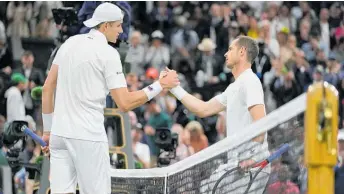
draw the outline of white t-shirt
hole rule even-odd
[[[226,120],[227,136],[232,136],[237,134],[241,132],[249,125],[254,121],[248,109],[249,107],[260,104],[264,104],[264,94],[262,85],[258,77],[253,73],[251,69],[248,69],[241,74],[233,83],[229,85],[225,91],[221,94],[215,97],[218,101],[226,107]]]
[[[140,142],[137,142],[135,146],[135,151],[134,155],[135,153],[140,159],[141,160],[146,163],[150,163],[150,150],[148,146],[149,145],[144,144]]]
[[[127,87],[126,81],[122,69],[119,52],[108,44],[105,36],[97,30],[92,30],[87,34],[77,35],[70,38],[61,46],[52,64],[58,65],[58,75],[55,102],[55,106],[51,133],[55,135],[70,138],[85,140],[108,142],[104,126],[104,111],[106,96],[111,89]]]
[[[26,114],[25,110],[25,106],[23,97],[20,91],[16,86],[12,86],[5,92],[5,96],[7,99],[6,104],[7,102],[7,122],[11,122],[15,120],[22,120],[22,121],[26,120],[26,118],[25,114]]]

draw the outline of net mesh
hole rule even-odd
[[[266,117],[235,134],[234,134],[202,151],[167,167],[151,169],[112,169],[112,193],[149,194],[153,193],[158,194],[188,194],[211,193],[217,183],[217,187],[214,193],[218,194],[223,193],[244,194],[250,184],[250,189],[248,193],[254,193],[258,194],[267,193],[283,193],[293,191],[297,193],[303,189],[305,170],[303,163],[304,133],[304,115],[306,100],[304,94],[294,100],[266,116]],[[290,147],[289,150],[259,172],[253,181],[251,181],[260,168],[253,168],[248,171],[242,170],[236,170],[230,173],[230,170],[237,167],[239,162],[251,159],[261,160],[266,158],[284,144],[288,143]],[[259,146],[251,141],[251,139],[261,134],[265,134],[267,142]]]

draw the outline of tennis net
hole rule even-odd
[[[112,169],[112,193],[121,194],[127,193],[132,194],[188,194],[211,193],[217,183],[217,188],[213,193],[227,193],[240,194],[244,193],[247,188],[252,177],[259,168],[254,168],[249,171],[238,170],[225,176],[222,180],[220,177],[230,170],[238,166],[238,162],[251,158],[264,159],[281,146],[287,142],[290,146],[289,150],[269,165],[264,168],[252,182],[249,193],[284,193],[283,189],[294,190],[301,190],[304,182],[305,168],[302,161],[304,144],[303,136],[304,132],[304,123],[303,119],[306,106],[306,94],[302,94],[287,104],[272,112],[267,116],[244,129],[238,129],[238,134],[230,134],[226,139],[222,140],[206,149],[168,167],[149,169]],[[267,143],[259,146],[252,142],[251,139],[261,134],[266,134]]]

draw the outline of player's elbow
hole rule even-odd
[[[118,102],[116,103],[118,107],[121,112],[126,112],[130,111],[130,108],[128,104],[124,102]]]
[[[44,96],[46,94],[53,92],[54,90],[53,86],[49,84],[44,84],[42,88],[42,96]]]
[[[194,113],[198,116],[196,117],[203,118],[204,118],[208,116],[207,112],[204,110]]]
[[[118,107],[121,112],[129,112],[131,110],[130,103],[126,100],[120,100],[117,102],[116,100],[116,103]]]
[[[129,112],[130,110],[130,108],[125,106],[119,106],[119,109],[120,111],[126,113],[124,112]]]

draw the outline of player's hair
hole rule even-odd
[[[93,27],[93,29],[97,29],[96,30],[100,29],[101,25],[105,23],[109,23],[111,27],[113,25],[115,21],[111,21],[113,22],[103,22]]]
[[[246,48],[247,56],[247,61],[248,61],[252,64],[254,60],[258,55],[259,51],[258,42],[253,39],[247,36],[239,36],[237,39],[237,45],[240,49],[242,47]]]

